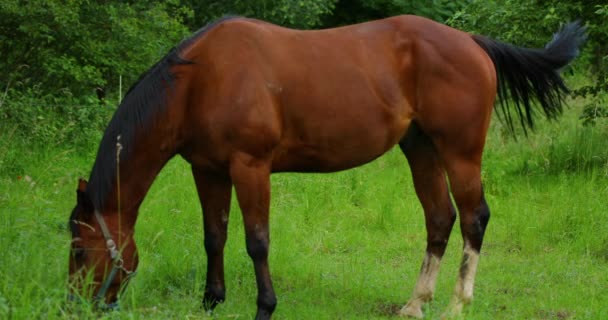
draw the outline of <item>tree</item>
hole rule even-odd
[[[25,138],[40,143],[68,141],[74,143],[90,139],[104,126],[111,110],[107,108],[99,108],[98,94],[101,99],[110,91],[111,99],[109,105],[116,106],[119,98],[118,86],[121,76],[126,87],[133,82],[171,47],[189,33],[181,21],[192,13],[188,8],[181,8],[178,1],[135,1],[131,3],[117,0],[57,0],[35,1],[3,0],[0,4],[0,84],[3,93],[0,99],[0,133],[14,130]]]
[[[64,1],[54,0],[26,2],[15,0],[4,0],[0,5],[0,51],[3,57],[0,61],[0,83],[9,84],[13,87],[37,87],[46,92],[58,94],[67,92],[71,95],[77,97],[94,94],[96,88],[117,88],[119,76],[124,75],[126,84],[133,81],[157,59],[167,51],[171,45],[182,39],[188,32],[181,22],[182,15],[168,15],[168,8],[176,2],[141,1],[131,4],[121,1],[92,1],[78,0]],[[189,10],[182,10],[183,15],[187,15]]]

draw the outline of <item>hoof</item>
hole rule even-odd
[[[460,317],[462,314],[463,307],[463,303],[459,302],[455,303],[451,303],[448,307],[446,311],[441,315],[441,319],[444,320],[461,318]]]
[[[204,297],[202,302],[204,308],[207,312],[212,313],[213,311],[217,306],[219,304],[224,302],[224,298],[223,297],[219,297],[208,292],[205,292]]]
[[[401,309],[398,314],[401,317],[406,317],[410,318],[421,319],[424,317],[423,313],[421,309],[417,309],[404,307],[404,308]]]
[[[398,315],[401,317],[406,317],[411,318],[422,319],[424,315],[422,311],[420,303],[410,302],[404,306],[399,312]]]
[[[257,313],[256,314],[255,320],[269,320],[271,319],[271,315],[272,313],[266,310],[264,310],[258,309]]]

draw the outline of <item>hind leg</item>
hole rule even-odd
[[[203,301],[204,307],[208,310],[213,310],[217,304],[223,302],[225,298],[224,267],[224,246],[226,241],[229,212],[230,208],[232,184],[230,178],[218,175],[212,174],[193,168],[192,170],[203,211],[204,231],[204,244],[207,255],[207,276]]]
[[[490,216],[489,208],[484,198],[481,180],[481,148],[476,152],[468,148],[466,153],[458,150],[451,150],[446,152],[445,161],[451,188],[459,213],[462,236],[464,241],[463,254],[456,286],[450,303],[443,317],[452,317],[460,314],[464,306],[470,303],[472,299],[474,282],[481,248],[485,232]]]
[[[433,298],[435,286],[441,260],[446,248],[455,219],[456,213],[449,196],[445,173],[442,162],[433,143],[428,136],[421,131],[416,124],[412,124],[406,136],[399,144],[401,149],[408,159],[416,192],[424,210],[427,233],[427,244],[425,257],[423,261],[419,277],[412,296],[408,302],[400,311],[399,315],[419,318],[423,318],[422,305]]]

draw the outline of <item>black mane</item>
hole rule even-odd
[[[181,42],[178,46],[171,49],[170,52],[139,78],[137,82],[130,88],[112,118],[106,130],[99,146],[96,160],[92,170],[87,188],[87,192],[95,209],[102,210],[107,195],[113,190],[116,174],[116,158],[117,138],[120,134],[120,140],[123,147],[120,156],[120,162],[127,161],[133,148],[132,147],[136,132],[140,129],[145,129],[157,116],[165,111],[167,105],[166,101],[170,90],[174,89],[175,77],[171,71],[171,67],[177,65],[191,64],[195,62],[186,60],[181,57],[181,52],[201,36],[222,22],[236,17],[227,16],[213,22],[202,28],[189,38]]]

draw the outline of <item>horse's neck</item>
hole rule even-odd
[[[120,191],[120,199],[117,195],[116,201],[122,209],[136,212],[151,186],[155,178],[168,161],[174,154],[166,152],[162,152],[158,146],[154,146],[144,150],[136,150],[142,148],[137,148],[130,159],[125,164],[121,164],[120,173],[118,184],[119,188],[115,189]]]
[[[125,121],[120,119],[128,119],[127,123],[117,122],[107,128],[100,149],[105,152],[98,154],[95,167],[99,167],[94,174],[99,179],[113,180],[112,186],[105,185],[105,190],[100,191],[96,204],[115,212],[119,205],[121,210],[136,212],[157,175],[170,158],[175,155],[179,145],[183,116],[184,104],[181,98],[186,87],[181,87],[176,85],[169,100],[172,101],[162,108],[155,109],[149,116],[144,112],[139,116],[130,114],[125,108],[130,105],[120,107],[112,121]],[[122,152],[118,163],[114,153],[119,150],[112,151],[119,136],[121,138]],[[104,169],[104,163],[116,163],[117,175]],[[111,179],[107,179],[108,174],[114,177]],[[98,185],[103,183],[96,181]]]
[[[118,163],[118,170],[114,179],[114,184],[110,191],[106,196],[104,202],[104,211],[115,212],[122,211],[136,214],[139,207],[150,188],[155,178],[168,161],[175,155],[174,148],[166,148],[165,146],[172,143],[167,142],[167,138],[162,130],[152,130],[149,132],[141,133],[137,140],[135,138],[132,148],[126,157],[122,157]]]

